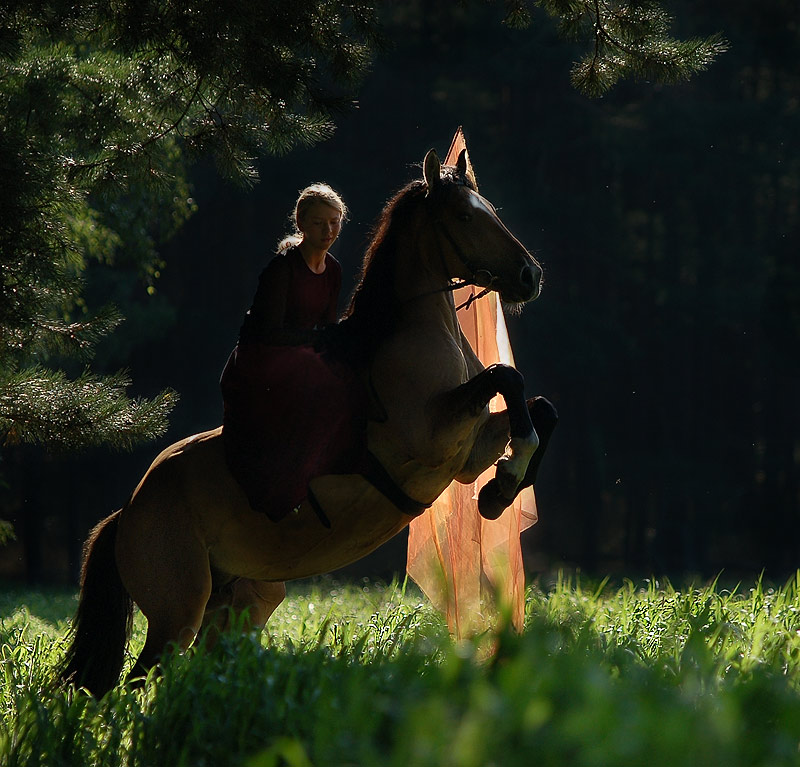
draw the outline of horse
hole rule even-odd
[[[495,463],[495,476],[483,489],[478,503],[482,515],[496,518],[522,488],[532,485],[558,414],[543,396],[525,400],[523,376],[511,366],[497,364],[484,369],[461,332],[451,289],[465,283],[498,292],[504,304],[524,304],[540,296],[542,267],[504,225],[493,205],[478,193],[465,151],[454,165],[442,165],[433,149],[424,157],[422,178],[412,180],[386,204],[365,254],[360,277],[340,329],[363,354],[357,370],[370,397],[366,436],[371,469],[357,473],[319,476],[309,483],[307,499],[279,523],[253,510],[226,465],[220,428],[193,435],[167,447],[155,459],[124,506],[100,522],[90,533],[84,548],[79,605],[72,625],[71,642],[58,674],[64,682],[79,685],[99,698],[118,683],[124,662],[134,603],[147,619],[146,641],[128,679],[142,677],[169,651],[184,651],[203,636],[209,642],[232,625],[259,632],[285,596],[285,581],[327,573],[362,558],[406,527],[414,516],[425,511],[453,480],[467,484]],[[507,409],[490,415],[487,404],[499,392]]]

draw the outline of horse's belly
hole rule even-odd
[[[330,475],[317,478],[311,484],[311,488],[331,527],[326,526],[307,500],[296,511],[276,524],[265,516],[244,507],[220,527],[217,539],[210,547],[209,553],[214,567],[227,574],[259,580],[281,581],[321,574],[336,570],[367,555],[407,526],[411,518],[401,513],[360,475]]]

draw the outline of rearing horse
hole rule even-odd
[[[309,499],[278,523],[252,510],[225,463],[220,429],[197,434],[167,447],[155,460],[124,507],[97,524],[85,547],[80,600],[62,676],[100,696],[117,683],[122,668],[134,602],[148,619],[147,640],[131,674],[145,674],[171,643],[185,650],[202,631],[214,635],[245,610],[248,626],[260,629],[285,596],[284,581],[329,572],[365,556],[404,528],[455,480],[469,483],[496,461],[496,476],[481,493],[480,510],[483,515],[496,518],[523,487],[533,485],[544,448],[557,419],[554,409],[543,397],[525,401],[521,374],[505,364],[483,368],[459,329],[451,288],[454,279],[497,291],[506,303],[523,303],[537,298],[541,284],[541,267],[503,224],[493,206],[475,190],[465,151],[455,167],[442,166],[433,150],[424,158],[424,178],[410,183],[387,204],[366,255],[360,280],[341,330],[362,351],[366,361],[361,372],[372,400],[366,438],[373,466],[366,474],[324,475],[309,483]],[[507,410],[490,415],[486,404],[498,392],[505,398]]]

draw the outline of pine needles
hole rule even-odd
[[[594,97],[603,95],[622,79],[637,79],[669,84],[687,80],[710,65],[713,60],[729,47],[720,33],[704,38],[676,39],[669,34],[674,19],[660,4],[651,0],[540,0],[539,5],[558,21],[560,32],[568,39],[589,40],[589,49],[574,66],[571,75],[573,86],[582,93]]]

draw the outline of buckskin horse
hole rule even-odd
[[[340,327],[360,348],[364,361],[359,370],[371,397],[374,414],[366,425],[371,469],[360,473],[320,476],[309,482],[309,498],[279,523],[253,510],[225,464],[220,428],[182,439],[158,455],[123,508],[97,524],[87,540],[82,571],[80,600],[61,677],[100,696],[116,684],[123,667],[134,602],[149,622],[145,644],[130,677],[143,676],[169,647],[185,650],[201,635],[213,636],[239,618],[246,628],[261,629],[285,596],[284,581],[330,572],[363,557],[403,529],[454,481],[469,482],[496,462],[496,476],[482,490],[478,507],[484,516],[496,518],[522,488],[533,484],[546,443],[558,419],[553,406],[541,396],[525,401],[523,377],[511,366],[497,364],[484,369],[460,331],[452,291],[455,284],[470,284],[497,292],[506,304],[521,304],[539,297],[542,268],[502,223],[493,205],[478,193],[465,150],[454,166],[443,166],[432,149],[423,160],[423,178],[412,181],[386,204],[366,252],[359,283]],[[490,415],[486,404],[499,392],[507,409]]]

